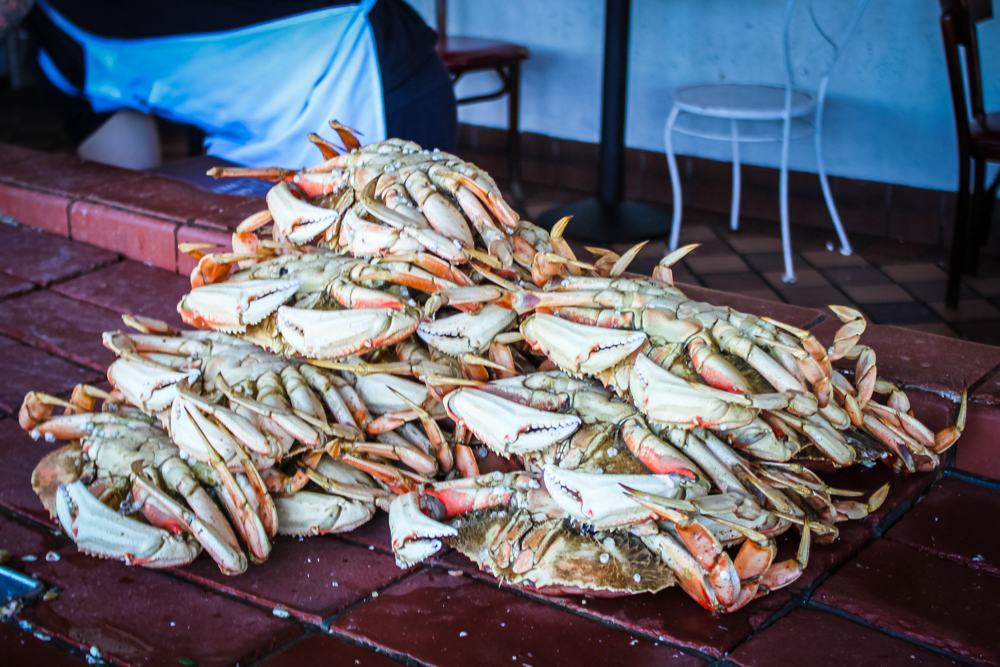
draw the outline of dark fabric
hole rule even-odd
[[[408,139],[428,149],[438,148],[453,153],[457,139],[457,108],[451,79],[441,60],[436,56],[425,61],[424,65],[403,84],[392,91],[385,93],[386,136]]]
[[[168,0],[48,0],[50,5],[72,23],[87,32],[103,37],[127,39],[158,37],[224,31],[272,21],[285,17],[333,6],[358,4],[356,0]]]
[[[113,113],[95,113],[87,99],[70,96],[60,90],[43,75],[39,77],[41,92],[51,108],[56,112],[62,121],[72,141],[78,146],[110,118]]]
[[[436,34],[404,0],[378,0],[368,15],[376,46],[383,92],[388,136],[404,138],[449,150],[454,148],[457,119],[450,78],[435,50]],[[332,6],[357,3],[331,0],[129,0],[49,0],[51,5],[68,20],[87,32],[110,38],[133,39],[231,30]],[[31,12],[26,23],[34,32],[56,66],[73,85],[82,89],[86,80],[83,48],[62,31],[36,6]],[[84,138],[104,121],[108,115],[98,116],[89,110],[89,104],[68,97],[48,86],[74,138]]]
[[[384,93],[388,93],[402,86],[431,59],[439,59],[435,49],[437,34],[427,26],[419,15],[407,4],[401,0],[378,0],[368,15],[376,45],[380,66]]]

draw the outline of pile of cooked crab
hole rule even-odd
[[[266,210],[247,219],[234,233],[231,251],[191,244],[180,247],[199,261],[178,312],[197,331],[176,331],[159,320],[127,315],[130,331],[105,332],[103,343],[119,357],[108,369],[111,391],[80,385],[67,400],[35,391],[24,398],[19,423],[34,437],[69,442],[42,458],[31,481],[42,502],[83,552],[149,567],[181,566],[206,551],[228,575],[267,560],[276,535],[306,536],[351,531],[387,510],[397,563],[408,568],[450,545],[503,581],[549,593],[636,594],[678,585],[709,611],[730,612],[798,578],[808,562],[810,544],[836,540],[839,522],[860,519],[883,503],[887,486],[868,496],[826,485],[822,472],[846,466],[884,464],[902,473],[933,469],[962,432],[965,398],[955,425],[935,434],[913,416],[904,391],[877,377],[875,351],[858,343],[867,323],[851,308],[831,307],[843,324],[827,347],[806,331],[775,320],[691,300],[673,284],[670,267],[695,247],[684,247],[664,257],[650,278],[625,273],[642,244],[623,254],[591,247],[592,262],[580,261],[563,237],[568,218],[548,232],[518,217],[487,173],[450,154],[394,139],[361,147],[351,129],[333,123],[343,148],[312,135],[326,161],[305,170],[227,168],[211,174],[272,180]],[[794,557],[778,561],[775,538],[791,529],[800,534]]]

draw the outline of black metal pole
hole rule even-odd
[[[599,202],[603,204],[617,204],[623,200],[624,180],[624,145],[630,16],[630,0],[606,0],[605,20],[606,24],[602,102],[601,139],[599,151]]]
[[[630,0],[606,0],[604,57],[601,130],[598,169],[598,192],[596,198],[564,205],[545,211],[537,222],[548,229],[563,216],[574,216],[566,232],[567,237],[577,240],[604,243],[611,243],[651,239],[662,235],[670,230],[670,218],[663,212],[637,202],[624,200],[625,146],[624,148],[630,18]]]

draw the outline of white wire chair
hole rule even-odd
[[[732,230],[738,230],[740,195],[740,143],[781,141],[780,186],[780,216],[785,270],[782,280],[787,283],[796,282],[792,259],[788,206],[788,153],[790,139],[814,134],[819,178],[826,203],[841,244],[840,252],[845,256],[853,253],[835,206],[824,168],[822,156],[822,129],[823,107],[829,76],[842,48],[852,34],[869,0],[857,0],[850,18],[838,34],[833,36],[824,28],[816,14],[813,0],[807,2],[810,22],[830,53],[825,63],[819,69],[818,89],[814,94],[796,87],[796,73],[793,66],[791,36],[793,10],[799,0],[787,0],[784,15],[784,61],[786,73],[785,86],[734,84],[703,84],[684,86],[673,90],[673,104],[665,126],[665,144],[673,192],[673,218],[670,241],[671,250],[677,249],[682,217],[682,198],[679,175],[672,140],[673,131],[705,139],[731,141],[733,152],[733,187],[730,225]],[[720,120],[729,119],[729,127],[720,126]],[[823,5],[828,9],[830,0],[823,0]],[[811,114],[814,122],[810,124],[807,118]]]

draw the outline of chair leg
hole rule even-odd
[[[732,149],[733,147],[733,186],[731,210],[731,231],[737,231],[739,227],[739,217],[741,186],[741,178],[740,163],[738,131],[736,119],[731,119]]]
[[[950,309],[956,309],[959,301],[967,222],[970,211],[969,176],[969,156],[960,151],[959,164],[959,185],[955,216],[946,292],[946,306]]]
[[[841,244],[840,253],[846,256],[852,255],[852,249],[836,208],[825,171],[823,160],[822,145],[822,130],[823,110],[826,87],[828,79],[824,77],[820,84],[817,101],[817,107],[815,115],[815,146],[819,178],[826,203]]]
[[[513,197],[518,206],[523,209],[525,195],[523,188],[521,169],[521,154],[519,124],[519,106],[521,67],[520,62],[514,62],[509,66],[508,73],[509,88],[508,99],[509,106],[508,151],[508,165]]]
[[[781,279],[785,283],[792,283],[796,282],[793,265],[791,246],[788,204],[788,157],[790,138],[791,119],[786,117],[783,122],[783,134],[780,173],[780,214],[785,272]]]
[[[978,264],[981,238],[983,234],[982,225],[982,218],[985,207],[985,178],[987,164],[983,158],[976,156],[973,161],[973,192],[970,205],[971,213],[969,217],[969,225],[966,236],[965,263],[963,273],[974,275],[978,272]]]
[[[671,180],[673,204],[673,217],[670,240],[670,250],[677,250],[678,244],[682,213],[682,197],[680,180],[672,143],[672,136],[673,126],[679,113],[679,108],[674,106],[669,115],[665,129],[665,141],[666,153]]]

